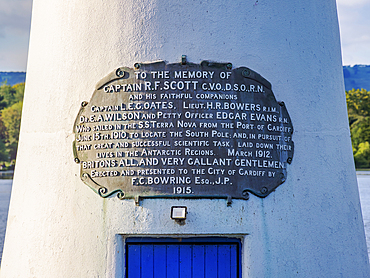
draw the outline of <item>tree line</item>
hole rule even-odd
[[[21,118],[22,109],[25,83],[21,83],[11,86],[6,81],[1,84],[0,89],[0,169],[11,169],[14,167],[17,151],[18,142]]]
[[[356,168],[370,168],[370,91],[363,89],[351,89],[353,90],[346,91],[346,95],[348,114],[352,142],[352,146]]]
[[[21,83],[11,86],[4,81],[0,87],[0,168],[7,169],[14,167],[16,157],[18,142],[24,93],[25,83]],[[353,89],[346,92],[346,96],[348,112],[348,116],[351,135],[353,152],[356,168],[370,168],[370,91],[363,89]]]

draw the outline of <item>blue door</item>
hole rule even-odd
[[[129,278],[234,278],[241,277],[240,256],[241,243],[239,239],[223,238],[143,238],[126,238],[126,277]]]

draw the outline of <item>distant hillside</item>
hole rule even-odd
[[[5,81],[7,81],[7,84],[12,85],[25,82],[26,74],[26,72],[0,72],[0,85]]]
[[[344,79],[345,85],[345,90],[348,91],[354,88],[355,89],[360,89],[362,88],[368,90],[366,91],[370,91],[370,66],[368,65],[355,65],[353,66],[343,66]]]

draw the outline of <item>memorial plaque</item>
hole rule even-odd
[[[271,88],[271,84],[259,74],[246,67],[232,68],[232,64],[204,61],[199,64],[187,63],[184,59],[182,63],[168,64],[164,62],[138,63],[132,68],[122,67],[115,70],[98,83],[90,101],[82,104],[74,125],[75,139],[73,148],[76,163],[80,163],[80,173],[82,181],[103,197],[107,197],[116,192],[119,198],[161,197],[214,198],[234,198],[249,199],[249,192],[260,197],[265,197],[286,180],[288,164],[293,160],[294,145],[292,140],[293,128],[291,120],[283,102],[277,102]]]

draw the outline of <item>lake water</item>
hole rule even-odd
[[[357,171],[357,177],[360,195],[361,204],[363,216],[366,238],[368,248],[368,252],[370,255],[370,171]],[[1,261],[2,253],[5,234],[6,225],[9,202],[12,184],[12,179],[0,179],[0,263]]]
[[[5,233],[6,225],[8,210],[10,198],[12,184],[12,180],[10,179],[0,179],[0,260],[1,262]]]
[[[368,252],[370,257],[370,171],[358,171],[357,173],[357,177],[360,196],[362,211],[365,230],[367,246]]]

